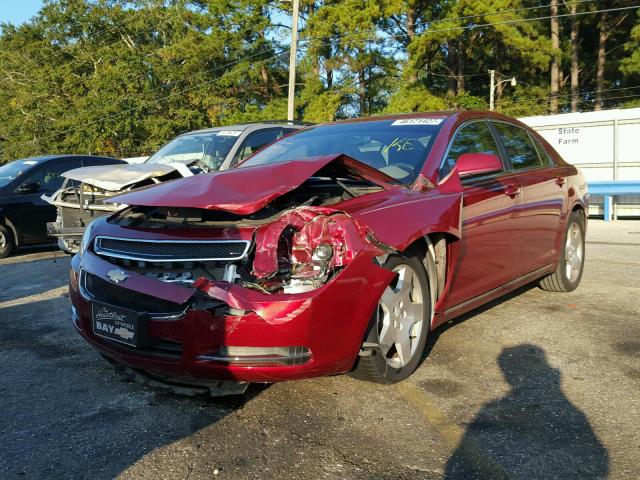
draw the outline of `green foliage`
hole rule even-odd
[[[149,154],[178,133],[208,126],[286,117],[288,66],[288,23],[290,4],[262,0],[47,0],[37,17],[23,25],[0,24],[0,161],[44,153],[90,153],[126,156]],[[404,0],[301,0],[301,25],[296,85],[296,118],[317,122],[375,114],[450,109],[488,109],[488,70],[498,70],[498,81],[516,75],[518,87],[503,83],[496,90],[496,110],[513,115],[545,114],[549,107],[549,63],[552,55],[548,20],[536,20],[550,13],[547,6],[527,0],[464,0],[450,1]],[[599,30],[607,36],[603,104],[607,107],[636,105],[640,91],[640,22],[636,11],[561,17],[561,62],[560,109],[567,112],[570,102],[568,79],[572,56],[569,35],[572,25],[579,28],[579,108],[591,109],[594,99]],[[580,2],[578,12],[607,8]],[[560,14],[568,14],[571,2],[560,2]],[[624,0],[611,0],[609,7],[625,5]]]
[[[436,96],[430,93],[424,86],[417,85],[403,88],[394,94],[391,98],[388,105],[383,113],[405,113],[434,110],[443,110],[447,108],[447,103],[445,99]]]

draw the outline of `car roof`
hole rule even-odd
[[[463,120],[478,118],[490,118],[509,121],[516,121],[518,120],[498,112],[479,110],[448,110],[446,111],[437,111],[415,112],[374,116],[346,119],[323,123],[322,125],[328,125],[367,122],[380,121],[397,120],[417,118],[438,118],[445,119],[453,117]]]
[[[42,164],[51,161],[63,159],[78,159],[91,158],[117,160],[117,158],[113,157],[103,156],[75,154],[59,154],[57,155],[46,155],[27,157],[14,160],[14,161],[19,162],[28,162],[34,165],[38,164]]]
[[[284,120],[282,121],[278,120],[276,121],[267,121],[251,123],[237,124],[224,126],[212,127],[186,132],[180,135],[181,136],[185,135],[203,133],[223,131],[230,131],[228,130],[237,131],[251,131],[270,128],[284,127],[298,129],[309,126],[310,124],[291,122]]]

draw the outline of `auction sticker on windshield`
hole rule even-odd
[[[216,136],[228,136],[237,137],[241,135],[242,131],[234,130],[223,130],[216,133]]]
[[[411,119],[402,119],[396,120],[390,125],[395,126],[421,125],[439,125],[445,119],[439,118],[413,118]]]

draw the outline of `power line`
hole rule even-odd
[[[561,18],[573,16],[580,16],[623,11],[640,8],[640,4],[637,5],[589,11],[554,15],[549,15],[530,18],[525,18],[508,20],[497,22],[490,22],[479,24],[452,27],[437,29],[429,29],[424,31],[421,35],[428,34],[479,29],[493,26],[510,25],[551,19],[552,18]],[[308,37],[300,40],[300,42],[307,42],[316,38],[320,38],[325,39],[329,37],[336,38],[343,38],[349,36],[356,36],[371,32],[378,33],[379,29],[359,32],[347,32],[343,34],[339,34],[326,36]],[[388,35],[384,37],[377,37],[373,39],[378,41],[393,38],[398,38],[405,37],[406,33],[396,35]],[[451,21],[456,19],[444,19],[442,21]],[[365,37],[362,41],[368,41]]]
[[[552,18],[552,16],[546,16],[527,19],[518,19],[506,21],[441,29],[428,31],[432,33],[451,31],[455,31],[493,26],[536,21]],[[140,107],[137,107],[124,110],[114,114],[102,117],[78,127],[74,127],[56,133],[55,135],[62,135],[111,118],[126,114]],[[146,102],[160,102],[172,97],[176,96],[212,83],[220,79],[214,78],[189,87],[180,91],[172,93],[158,99],[151,99]],[[638,8],[639,4],[633,6],[605,9],[598,10],[590,12],[580,12],[575,15],[593,14],[608,12],[614,12]],[[244,61],[267,51],[266,50],[250,56],[245,57],[221,66],[216,67],[204,72],[219,70]],[[268,62],[275,59],[284,54],[288,53],[289,49],[287,48],[266,59],[261,60],[256,63]],[[256,64],[252,64],[244,68],[247,70],[253,68]],[[574,14],[562,14],[555,17],[566,17]],[[471,74],[468,76],[484,75],[486,74]],[[323,45],[333,45],[332,41]],[[123,99],[130,98],[131,94]],[[311,39],[300,40],[303,42]],[[175,85],[182,81],[174,82]],[[35,140],[28,143],[33,144]],[[50,137],[45,136],[40,139]],[[376,40],[384,40],[379,38]],[[273,51],[270,47],[269,51]],[[451,19],[446,20],[451,22]]]
[[[511,13],[517,13],[527,11],[549,8],[551,5],[538,5],[540,6],[525,7],[514,9],[496,11],[479,14],[470,15],[438,19],[426,22],[416,23],[415,26],[429,26],[436,24],[470,19],[475,18],[489,17]],[[364,33],[378,33],[381,29],[371,29],[358,32],[353,32],[344,34],[328,35],[331,37],[336,37],[354,35],[358,35]],[[576,1],[566,2],[565,5],[570,5],[596,2],[597,0],[574,0]],[[313,36],[305,37],[305,39],[326,38],[329,36],[323,36]],[[390,38],[402,37],[406,36],[406,34],[390,36]]]
[[[22,146],[33,144],[38,140],[42,140],[56,136],[73,132],[94,124],[100,123],[106,120],[120,116],[138,109],[140,105],[124,110],[116,113],[101,117],[93,121],[82,124],[84,125],[69,128],[52,134],[46,135],[34,140],[17,145]],[[155,99],[149,99],[144,102],[146,104],[156,103],[164,101],[175,96],[183,94],[210,84],[221,79],[221,76],[197,84],[177,92],[174,92],[163,97]],[[248,70],[262,63],[270,61],[277,58],[282,55],[290,53],[288,48],[287,48],[270,57],[249,65],[240,71]],[[246,60],[244,58],[218,67],[218,69],[226,68],[231,65]]]
[[[80,59],[62,47],[61,50],[52,52],[51,57],[55,58],[69,53],[74,59],[64,64],[67,66],[76,64],[80,65],[91,62],[87,59]],[[158,25],[156,24],[151,26],[127,35],[128,39],[132,41],[139,38],[144,34],[158,29]],[[21,50],[13,51],[26,59],[33,65],[37,67],[42,67],[47,64],[40,62],[36,62],[31,59]],[[98,52],[100,49],[112,47],[124,41],[122,38],[113,42],[100,45],[96,45],[94,52]],[[99,59],[101,62],[105,61],[116,60],[121,56],[117,53]],[[165,45],[147,52],[143,56],[148,57],[168,47]],[[141,17],[135,16],[125,22],[112,26],[111,30],[128,23],[134,20],[139,20]],[[84,82],[84,78],[79,79],[64,86],[70,88],[74,86],[80,85]],[[224,27],[242,27],[247,26],[246,23],[225,23]],[[168,22],[175,20],[180,20],[182,16],[168,17],[163,18],[163,21]],[[78,43],[70,46],[78,48],[82,51],[82,44]],[[48,96],[48,94],[43,94],[34,98],[43,98]],[[133,78],[145,77],[144,74]],[[105,32],[110,29],[105,29],[101,32]],[[33,45],[36,50],[38,45]],[[21,72],[25,76],[29,76],[25,73]]]
[[[545,16],[528,19],[517,19],[506,21],[456,27],[452,27],[444,29],[429,30],[430,33],[435,33],[451,31],[455,31],[501,25],[534,21],[552,18],[552,16]],[[579,12],[575,15],[594,14],[608,12],[614,12],[638,8],[640,5],[633,5],[635,6],[620,7],[608,9],[604,9],[588,12]],[[506,12],[495,12],[491,14],[476,15],[463,17],[458,17],[458,19],[471,18],[476,18],[481,16],[496,15],[502,13],[507,13]],[[82,79],[67,85],[67,88],[81,84],[84,80]],[[351,35],[360,35],[362,32],[353,32],[339,35],[341,37]],[[570,3],[586,3],[594,0],[579,0]],[[457,19],[453,18],[430,22],[432,23],[444,21],[452,21]],[[530,10],[544,7],[529,7],[525,9],[514,9],[517,10]],[[299,43],[308,41],[314,38],[314,37],[299,40]],[[555,17],[560,17],[570,16],[574,14],[560,14]],[[320,45],[316,47],[334,45],[330,42]],[[384,39],[377,37],[369,41],[379,41]],[[139,35],[155,27],[153,27],[137,33]],[[387,38],[394,38],[404,35],[395,35]],[[478,76],[484,74],[471,74],[470,76]],[[432,74],[438,76],[447,76],[442,74]],[[42,94],[38,99],[48,95]],[[453,78],[460,78],[459,74]],[[135,78],[142,77],[145,75],[140,75]],[[163,47],[154,51],[160,51]],[[316,37],[315,38],[327,38],[325,37]],[[148,55],[154,52],[149,52]]]
[[[521,101],[523,102],[529,100],[533,101],[542,100],[550,100],[553,95],[549,94],[548,95],[538,96],[515,96],[515,99],[511,100],[512,104]],[[582,91],[574,94],[568,93],[558,95],[554,96],[559,99],[571,99],[574,95],[578,97],[582,97],[588,95],[596,94],[598,93],[597,89],[592,91]],[[600,90],[600,93],[603,93],[615,91],[627,90],[640,88],[640,84],[636,86],[632,86],[613,88]],[[580,102],[591,101],[586,99],[579,99]]]

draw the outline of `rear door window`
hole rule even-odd
[[[249,134],[235,155],[233,164],[240,162],[251,156],[259,150],[275,141],[284,135],[282,127],[254,132]]]
[[[461,127],[451,144],[451,145],[441,169],[440,176],[442,178],[451,172],[458,158],[465,153],[485,153],[499,156],[499,150],[493,134],[485,121],[475,121]]]
[[[542,163],[535,147],[527,131],[517,126],[501,122],[492,122],[497,131],[502,141],[506,151],[511,161],[514,170],[520,170],[538,167],[542,167]]]

